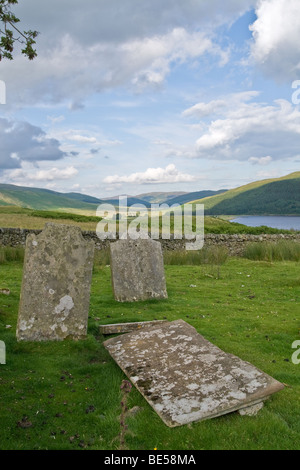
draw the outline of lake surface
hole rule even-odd
[[[274,228],[281,229],[285,229],[289,230],[292,229],[300,231],[300,217],[296,216],[241,216],[230,221],[235,222],[242,224],[253,227],[257,227],[262,225]]]

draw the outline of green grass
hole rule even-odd
[[[80,222],[93,222],[97,223],[102,219],[99,217],[93,216],[89,216],[73,213],[61,212],[53,211],[35,210],[34,210],[29,214],[33,217],[37,217],[53,219],[57,220],[60,219],[67,219],[71,221]]]
[[[56,211],[36,210],[14,206],[0,206],[0,227],[30,229],[43,229],[46,223],[55,220],[56,223],[66,224],[79,226],[83,230],[95,231],[98,223],[100,219],[94,215],[97,212],[89,211],[83,211],[79,209],[71,209],[67,212],[63,211]]]
[[[269,242],[253,243],[248,244],[245,249],[244,256],[249,259],[255,260],[268,261],[300,261],[300,244],[296,242],[290,241],[285,240],[274,243]]]
[[[24,259],[24,255],[25,251],[23,246],[15,247],[17,248],[6,246],[1,246],[0,244],[0,265],[11,261],[23,261]]]
[[[196,328],[199,333],[225,351],[246,360],[286,385],[285,389],[271,397],[256,417],[243,417],[235,413],[202,422],[176,428],[168,428],[134,387],[128,397],[128,408],[139,407],[139,412],[127,419],[126,447],[132,450],[168,450],[265,449],[300,450],[300,366],[292,363],[292,343],[299,338],[299,321],[300,281],[299,262],[267,262],[228,258],[221,268],[221,276],[217,278],[214,266],[209,264],[193,265],[165,265],[169,298],[165,300],[123,304],[115,301],[112,293],[110,271],[104,259],[94,263],[89,316],[88,336],[86,340],[36,343],[17,342],[15,336],[22,272],[21,261],[10,261],[0,266],[0,289],[10,289],[10,296],[0,294],[0,340],[5,341],[7,352],[7,365],[0,365],[0,412],[1,420],[0,449],[98,449],[113,450],[119,447],[118,435],[120,431],[121,395],[120,386],[125,376],[103,346],[104,336],[99,334],[99,324],[162,319],[174,320],[181,318]]]

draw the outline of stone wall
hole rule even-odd
[[[268,241],[269,242],[275,242],[281,240],[293,240],[300,243],[300,233],[296,233],[292,234],[281,234],[271,235],[267,234],[259,235],[237,234],[230,235],[224,234],[205,234],[205,245],[210,246],[223,246],[227,247],[229,254],[233,256],[239,256],[243,254],[246,244],[256,242]],[[16,247],[25,245],[26,238],[29,233],[39,234],[41,230],[18,229],[14,228],[0,228],[0,245]],[[170,240],[160,240],[161,243],[164,250],[181,250],[185,248],[185,240]],[[84,238],[92,240],[95,242],[96,249],[108,248],[110,241],[106,240],[99,240],[95,232],[82,231]]]

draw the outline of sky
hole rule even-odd
[[[137,195],[150,192],[192,191],[230,189],[258,180],[283,176],[300,170],[300,0],[90,0],[20,0],[13,10],[20,21],[18,28],[40,31],[37,40],[37,58],[29,62],[16,46],[14,61],[0,61],[0,183],[43,188],[61,192],[78,192],[106,199],[120,194]]]

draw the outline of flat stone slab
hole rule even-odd
[[[153,320],[155,321],[134,322],[122,323],[114,324],[100,325],[99,328],[101,334],[107,335],[121,333],[125,333],[144,328],[151,326],[157,326],[160,324],[165,323],[168,321],[166,320]]]
[[[79,339],[86,337],[94,251],[94,242],[85,240],[79,227],[60,224],[46,223],[43,231],[39,235],[29,234],[26,240],[25,256],[16,335],[18,340],[30,341],[61,340],[66,338]]]
[[[105,347],[116,362],[161,418],[167,426],[173,427],[212,418],[235,411],[248,408],[260,404],[251,410],[257,410],[261,407],[260,403],[266,399],[272,394],[284,388],[282,384],[252,365],[231,354],[226,353],[208,341],[196,331],[193,327],[182,320],[178,320],[109,339],[103,343]]]
[[[115,299],[120,302],[129,302],[152,299],[163,299],[168,297],[166,286],[162,248],[160,242],[149,239],[142,239],[130,240],[119,240],[110,244],[110,256],[111,260],[110,264],[111,270],[112,286]]]

